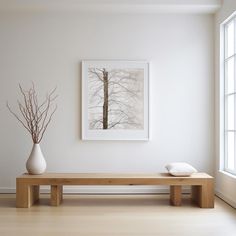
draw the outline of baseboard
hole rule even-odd
[[[236,209],[236,201],[226,196],[221,192],[217,190],[215,190],[215,195],[220,198],[227,203],[232,206],[232,207]]]
[[[6,194],[10,193],[11,194],[16,192],[16,189],[12,187],[0,187],[0,194]]]
[[[165,194],[169,193],[169,187],[163,186],[63,186],[63,192],[66,194]],[[15,193],[17,189],[10,187],[0,187],[0,193]],[[44,186],[40,187],[40,192],[43,193],[47,193],[51,192],[49,186]],[[186,187],[187,188],[183,187],[182,193],[190,193],[190,189]]]

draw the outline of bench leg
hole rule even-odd
[[[204,185],[198,186],[192,186],[192,201],[198,204],[199,207],[204,208],[214,208],[214,185],[213,180],[209,179],[210,180],[206,180],[206,182]]]
[[[35,202],[39,200],[39,186],[34,186],[23,183],[19,181],[17,181],[16,186],[16,207],[19,208],[30,208]]]
[[[180,206],[182,202],[181,196],[182,194],[182,186],[180,185],[172,185],[174,186],[170,186],[170,204],[174,206]]]
[[[52,206],[56,206],[60,205],[63,199],[63,186],[61,185],[51,185],[51,204]]]
[[[200,198],[201,198],[200,195],[201,190],[201,186],[191,186],[191,194],[192,202],[198,204],[199,206]]]
[[[32,195],[33,201],[33,203],[37,203],[35,202],[39,201],[40,187],[39,185],[33,185],[35,186],[31,186]]]

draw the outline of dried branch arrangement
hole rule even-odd
[[[23,98],[23,102],[17,101],[18,107],[21,115],[19,115],[13,111],[7,101],[7,107],[14,116],[23,126],[30,134],[32,139],[33,143],[40,143],[51,120],[53,115],[58,107],[54,103],[58,95],[55,95],[56,87],[48,94],[47,94],[45,99],[40,104],[38,101],[38,96],[35,90],[34,83],[29,90],[24,90],[19,83],[20,92]]]

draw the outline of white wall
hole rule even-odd
[[[220,128],[220,123],[222,124],[223,121],[222,116],[220,120],[220,103],[222,103],[222,97],[220,93],[220,87],[219,85],[223,78],[220,78],[220,66],[222,66],[222,63],[220,63],[220,24],[232,14],[236,9],[236,0],[224,0],[224,3],[220,11],[216,14],[215,19],[215,26],[216,44],[215,42],[216,50],[216,81],[215,85],[216,93],[215,91],[216,103],[216,136],[215,134],[216,140],[216,191],[217,195],[224,199],[225,201],[229,202],[232,206],[236,207],[236,177],[225,173],[226,172],[221,171],[220,162],[220,155],[224,156],[223,155],[223,146],[220,142],[220,138],[218,138],[224,134]]]
[[[166,163],[174,161],[187,161],[199,170],[214,174],[214,87],[213,74],[214,42],[213,35],[214,23],[212,15],[182,14],[105,14],[66,12],[53,12],[29,13],[11,12],[1,13],[0,18],[0,118],[0,187],[2,191],[9,191],[15,187],[15,177],[25,171],[25,163],[30,151],[32,144],[30,139],[26,132],[9,113],[5,106],[6,99],[13,105],[19,96],[17,86],[19,82],[26,87],[30,86],[30,82],[34,81],[38,91],[43,94],[54,86],[58,87],[58,110],[46,134],[41,146],[47,161],[48,166],[47,171],[62,172],[163,172]],[[151,94],[150,98],[152,139],[148,142],[128,141],[80,141],[81,125],[81,90],[81,75],[80,64],[82,59],[108,59],[147,60],[151,62]]]

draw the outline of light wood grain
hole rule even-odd
[[[59,206],[61,204],[63,196],[63,186],[61,185],[51,185],[51,205],[54,206]]]
[[[205,184],[201,185],[200,188],[200,201],[199,206],[202,208],[213,208],[214,206],[214,184],[213,179],[207,179],[209,180],[205,180]]]
[[[60,205],[63,196],[62,187],[64,185],[170,185],[170,200],[171,204],[177,206],[181,205],[181,186],[187,185],[199,187],[193,188],[193,198],[201,208],[210,208],[214,207],[214,178],[204,173],[196,173],[187,177],[178,177],[172,176],[166,173],[159,173],[151,174],[139,173],[131,174],[121,173],[123,174],[103,173],[46,173],[41,175],[34,175],[24,174],[18,177],[16,181],[17,183],[16,206],[24,208],[30,207],[38,198],[38,187],[34,187],[32,186],[47,185],[51,185],[51,205],[56,206]]]
[[[211,209],[202,209],[191,203],[190,195],[182,194],[182,207],[173,207],[169,205],[169,195],[83,195],[64,195],[63,204],[58,207],[52,207],[48,205],[48,201],[49,195],[42,194],[39,203],[34,205],[30,208],[15,208],[15,195],[0,194],[0,236],[25,236],[29,235],[38,236],[114,236],[212,236],[235,236],[236,228],[236,210],[232,208],[216,197],[215,208]]]
[[[16,185],[16,195],[18,196],[16,199],[16,207],[21,207],[28,208],[33,205],[33,204],[39,200],[39,185],[34,185],[22,184],[20,180],[17,180]]]
[[[192,201],[196,203],[201,207],[204,208],[207,206],[210,208],[213,208],[214,206],[214,182],[210,179],[207,181],[206,181],[204,185],[200,186],[192,186]]]
[[[171,205],[176,206],[181,206],[182,200],[182,186],[178,185],[174,186],[170,186],[170,201]]]
[[[202,180],[207,178],[208,179],[212,179],[214,178],[204,173],[195,173],[189,177],[178,177],[172,176],[166,173],[147,174],[143,173],[128,174],[124,173],[117,174],[109,173],[103,174],[105,173],[46,173],[42,175],[35,175],[23,174],[16,179],[20,179],[22,183],[32,184],[47,185],[109,185],[202,185]]]

